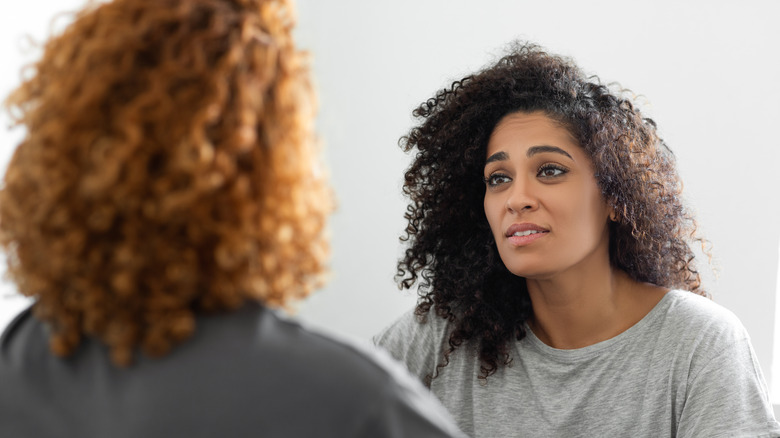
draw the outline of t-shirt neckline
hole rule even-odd
[[[642,333],[644,329],[664,314],[678,294],[687,292],[676,290],[670,290],[659,301],[645,316],[636,323],[621,333],[613,337],[582,348],[572,349],[560,349],[552,347],[546,344],[537,337],[525,322],[526,337],[518,342],[527,342],[544,355],[550,356],[560,360],[571,361],[575,361],[589,358],[602,353],[607,349],[614,348],[638,336]]]

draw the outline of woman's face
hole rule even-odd
[[[591,160],[567,129],[541,112],[508,114],[498,123],[490,137],[484,174],[486,185],[484,204],[485,213],[495,239],[501,259],[511,273],[531,279],[546,279],[577,268],[586,269],[593,266],[591,262],[608,263],[608,223],[609,211],[595,179]]]

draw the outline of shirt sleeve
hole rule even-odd
[[[396,360],[405,365],[408,371],[422,382],[426,382],[427,378],[435,372],[438,362],[442,360],[442,344],[447,342],[447,321],[437,316],[432,309],[422,323],[415,314],[414,310],[410,310],[389,326],[373,337],[372,341],[377,346],[385,350]]]
[[[680,419],[677,437],[780,437],[780,426],[775,419],[763,376],[746,333],[730,343],[697,370],[692,370]]]

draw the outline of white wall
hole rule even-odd
[[[712,243],[718,278],[708,274],[706,282],[716,301],[734,311],[746,325],[765,374],[770,374],[780,217],[780,173],[775,167],[780,161],[780,142],[777,131],[780,120],[780,25],[780,3],[771,1],[679,1],[627,2],[619,0],[578,1],[420,0],[369,1],[361,0],[299,0],[299,42],[313,52],[321,99],[320,131],[328,147],[327,153],[341,207],[332,221],[334,241],[333,282],[301,308],[301,318],[366,338],[413,305],[414,298],[401,296],[392,282],[405,204],[400,194],[401,174],[408,160],[395,143],[412,125],[411,110],[442,87],[489,62],[512,38],[523,37],[540,43],[553,51],[574,57],[585,70],[599,75],[605,81],[617,81],[646,97],[646,110],[658,123],[662,134],[676,154],[688,197],[698,213],[703,233]]]
[[[707,285],[718,302],[735,312],[746,325],[765,374],[771,369],[780,215],[780,174],[775,167],[780,160],[780,143],[776,130],[780,116],[780,28],[775,22],[780,15],[780,3],[769,1],[680,1],[628,2],[617,0],[531,2],[527,1],[405,0],[384,1],[348,0],[298,0],[300,24],[298,42],[313,52],[321,99],[319,125],[340,206],[331,223],[333,238],[332,283],[300,307],[300,317],[311,324],[327,326],[345,334],[367,338],[414,304],[414,297],[398,292],[392,280],[400,247],[397,238],[404,227],[405,202],[400,194],[401,175],[409,160],[397,146],[397,141],[412,125],[411,110],[442,87],[489,62],[512,38],[523,37],[540,43],[554,52],[573,56],[585,70],[599,75],[604,81],[617,81],[646,97],[645,111],[658,122],[662,134],[677,155],[690,203],[698,210],[702,230],[711,241],[719,277],[707,276]],[[42,37],[53,14],[84,3],[78,0],[29,0],[13,5],[13,14],[0,14],[0,91],[4,96],[16,82],[21,61],[17,41],[25,31]],[[22,305],[20,300],[0,297],[0,327]],[[0,160],[5,161],[18,134],[0,131]]]

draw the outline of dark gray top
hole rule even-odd
[[[139,354],[134,365],[123,370],[110,364],[105,346],[88,338],[70,358],[60,360],[49,352],[46,326],[33,317],[29,309],[20,314],[8,327],[0,339],[0,437],[148,438],[195,437],[439,437],[462,436],[434,397],[392,361],[369,350],[315,333],[284,319],[259,305],[251,304],[237,312],[198,318],[195,335],[161,359],[150,359]]]

